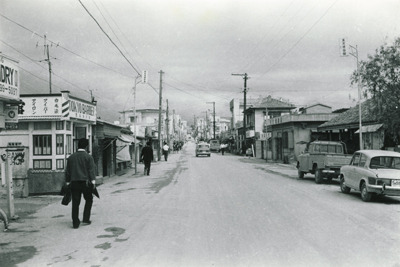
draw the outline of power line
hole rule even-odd
[[[293,50],[308,34],[325,16],[330,10],[339,0],[336,0],[336,1],[332,3],[317,21],[315,22],[314,23],[292,46],[289,50],[285,53],[273,64],[267,69],[267,71],[262,74],[259,78],[263,77],[266,74],[270,71],[272,70],[272,68],[279,64],[287,55],[293,51]]]
[[[80,55],[77,53],[55,42],[48,39],[47,40],[52,44],[57,45],[61,48],[70,53],[74,55],[91,63],[108,70],[118,74],[122,76],[130,78],[134,78],[134,76],[129,76],[116,71],[113,69],[106,66],[100,64],[90,59]],[[43,39],[45,37],[32,30],[15,21],[0,13],[0,16],[9,21],[13,23],[31,33]]]
[[[85,6],[81,1],[82,0],[78,0],[79,2],[85,10],[89,15],[95,22],[101,30],[106,36],[110,41],[117,49],[120,53],[125,59],[128,63],[136,72],[140,77],[141,75],[141,74],[133,65],[120,49],[110,37],[104,30],[98,22]]]

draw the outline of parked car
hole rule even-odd
[[[338,178],[340,173],[340,167],[349,163],[352,155],[347,155],[346,145],[342,142],[330,141],[313,141],[315,142],[308,143],[305,151],[297,157],[298,159],[297,163],[298,175],[299,179],[302,179],[306,173],[310,173],[315,175],[315,182],[318,184],[322,182],[325,177],[329,181],[334,178]]]
[[[340,174],[340,187],[342,192],[347,194],[352,189],[361,192],[361,199],[366,202],[370,201],[374,195],[383,195],[400,196],[400,153],[396,152],[379,150],[359,150],[353,154],[353,156],[349,164],[341,167]]]
[[[200,156],[201,155],[205,155],[209,157],[211,156],[210,149],[210,144],[206,143],[200,143],[196,145],[196,157]]]
[[[213,151],[219,152],[220,150],[220,141],[215,139],[214,140],[210,140],[210,150]]]

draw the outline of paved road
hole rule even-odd
[[[153,164],[151,176],[124,176],[108,181],[99,188],[101,199],[96,201],[93,210],[93,224],[75,230],[71,228],[70,207],[65,208],[57,203],[41,209],[32,219],[20,224],[18,229],[6,234],[7,241],[0,241],[0,249],[8,250],[10,255],[18,256],[23,260],[19,266],[323,266],[400,266],[400,245],[399,220],[400,202],[398,198],[384,198],[372,203],[363,203],[358,194],[343,195],[337,184],[316,185],[312,179],[299,180],[268,171],[280,168],[257,160],[229,155],[212,154],[211,158],[194,156],[194,144],[189,143],[180,154],[172,154],[167,162]]]

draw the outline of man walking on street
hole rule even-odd
[[[150,175],[150,171],[151,163],[153,160],[153,150],[151,146],[151,142],[149,141],[147,141],[146,146],[142,149],[140,158],[144,163],[145,166],[144,171],[145,175],[147,171],[147,175],[149,176]]]
[[[169,147],[166,142],[164,142],[163,151],[165,161],[167,161],[168,157],[169,149]]]
[[[72,154],[67,160],[65,175],[66,184],[71,187],[72,199],[72,214],[73,228],[75,229],[79,228],[80,223],[79,216],[79,209],[82,193],[85,200],[85,203],[82,223],[87,225],[91,224],[90,218],[93,201],[93,196],[92,194],[95,187],[95,164],[92,156],[86,151],[89,144],[88,139],[83,138],[78,141],[78,151]]]

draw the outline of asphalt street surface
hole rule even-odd
[[[359,193],[341,194],[338,182],[316,185],[311,175],[302,180],[296,179],[296,170],[290,166],[270,163],[258,159],[212,153],[211,157],[195,157],[195,143],[188,143],[180,153],[170,155],[167,161],[153,162],[150,176],[143,176],[143,165],[139,165],[140,173],[135,175],[131,172],[125,175],[110,178],[98,188],[101,198],[94,201],[91,225],[73,229],[71,219],[71,206],[65,207],[60,204],[61,197],[27,217],[12,223],[9,231],[0,233],[0,266],[400,266],[400,236],[399,232],[400,198],[382,197],[371,203],[362,203]]]

